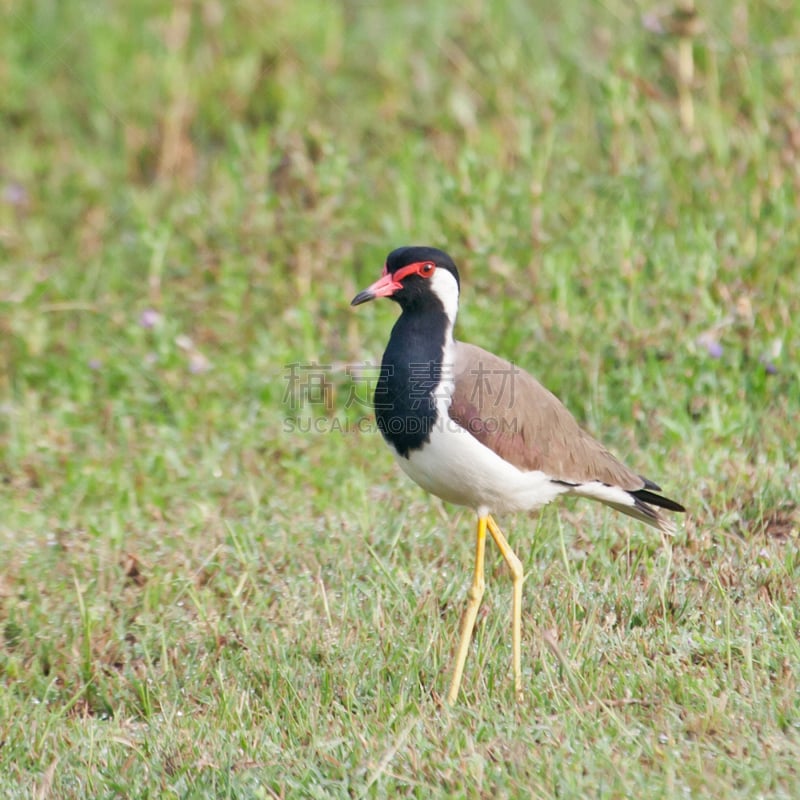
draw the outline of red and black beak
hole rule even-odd
[[[395,280],[394,276],[385,271],[381,278],[355,296],[351,302],[351,306],[356,306],[365,302],[381,297],[389,297],[402,288],[402,284]]]

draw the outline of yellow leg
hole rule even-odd
[[[523,579],[523,570],[521,562],[511,548],[501,531],[492,517],[488,516],[487,522],[489,531],[505,560],[511,573],[512,581],[512,653],[515,688],[518,698],[522,697],[521,663],[521,606]]]
[[[463,674],[466,659],[478,611],[485,588],[484,571],[484,559],[487,523],[492,518],[484,516],[478,518],[475,566],[473,581],[467,596],[467,607],[464,615],[459,644],[456,656],[454,672],[447,697],[447,701],[450,705],[454,704],[457,698]]]

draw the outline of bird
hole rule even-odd
[[[462,284],[457,267],[448,253],[430,246],[404,246],[389,252],[380,278],[351,299],[352,307],[386,296],[401,308],[384,353],[373,396],[376,424],[402,470],[422,488],[448,502],[474,509],[477,519],[474,571],[467,596],[447,699],[449,706],[457,701],[476,619],[485,588],[484,564],[487,530],[509,567],[512,586],[512,662],[516,697],[523,698],[521,667],[521,610],[524,573],[522,564],[495,520],[493,515],[534,511],[565,494],[595,500],[671,535],[675,530],[674,519],[663,512],[685,512],[685,506],[663,495],[657,484],[633,471],[581,427],[561,401],[525,370],[479,347],[453,338]]]

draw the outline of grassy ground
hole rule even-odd
[[[790,0],[703,3],[693,44],[670,35],[650,4],[468,0],[464,3],[200,2],[113,4],[30,2],[2,4],[0,86],[0,791],[3,797],[797,797],[800,792],[798,419],[800,415],[800,162],[798,5]],[[405,243],[433,243],[452,252],[465,279],[459,335],[513,359],[555,390],[585,425],[691,509],[679,534],[667,544],[641,525],[590,505],[562,504],[534,518],[501,519],[527,570],[523,638],[525,701],[515,704],[510,673],[509,582],[498,553],[490,548],[488,590],[458,705],[442,706],[472,558],[473,516],[427,497],[398,472],[372,423],[365,373],[349,374],[346,365],[379,358],[396,310],[387,302],[352,311],[349,298],[379,274],[386,251]]]

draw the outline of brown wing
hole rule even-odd
[[[598,481],[632,491],[654,486],[630,470],[580,427],[570,413],[556,397],[525,371],[474,345],[456,342],[454,368],[455,388],[449,412],[451,418],[504,459],[523,470],[540,470],[555,479],[571,483]]]

